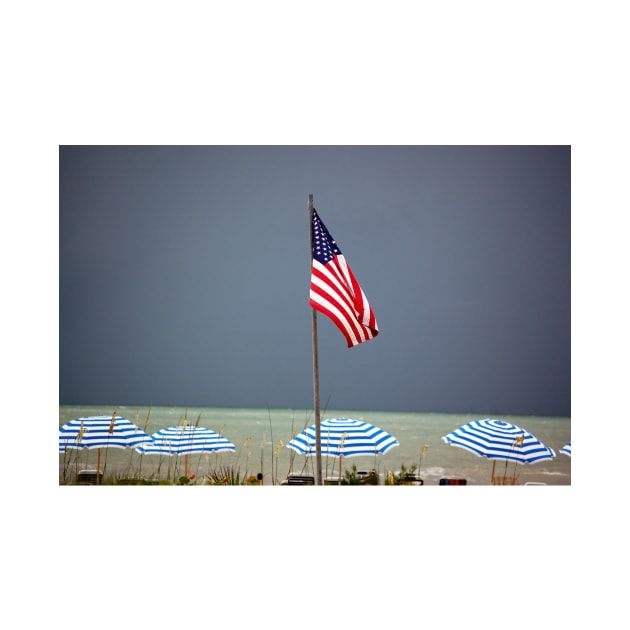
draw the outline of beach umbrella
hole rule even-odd
[[[164,428],[151,435],[151,442],[140,445],[136,450],[142,454],[177,455],[185,455],[185,474],[188,475],[188,455],[196,453],[235,451],[235,445],[220,434],[208,428],[187,424]]]
[[[493,460],[492,483],[499,482],[501,478],[495,478],[495,473],[496,460],[504,460],[506,464],[506,471],[508,462],[512,461],[519,464],[530,464],[545,460],[549,460],[555,457],[555,452],[524,429],[513,424],[501,420],[487,418],[487,419],[472,421],[441,438],[448,444],[462,448],[480,456]],[[504,474],[502,480],[504,484],[508,478]],[[511,478],[512,483],[516,477]]]
[[[395,438],[376,426],[360,420],[344,418],[324,419],[320,424],[321,438],[321,454],[339,458],[339,476],[341,477],[342,457],[383,454],[400,443]],[[308,456],[316,455],[316,426],[312,425],[294,437],[286,446],[297,452]]]
[[[112,447],[119,448],[135,448],[143,444],[150,443],[152,438],[129,420],[114,414],[113,416],[96,416],[73,419],[59,428],[59,446],[60,452],[64,452],[66,448],[75,449],[89,448],[87,449]]]
[[[571,457],[571,442],[568,442],[561,450],[560,448],[560,453],[562,453],[570,457]]]
[[[123,417],[117,416],[115,411],[112,416],[92,416],[73,419],[59,428],[59,452],[64,452],[68,449],[98,449],[97,471],[100,476],[100,465],[101,449],[110,447],[119,448],[134,448],[151,442],[150,436],[140,429],[133,422]]]
[[[235,451],[235,445],[220,434],[208,428],[189,425],[175,426],[162,429],[153,434],[149,443],[145,443],[137,447],[138,451],[145,454],[157,454],[180,455],[207,452]]]

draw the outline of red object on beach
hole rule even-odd
[[[439,485],[467,485],[467,483],[466,479],[462,478],[441,478],[439,481]]]

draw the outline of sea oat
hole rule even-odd
[[[116,415],[117,417],[117,408],[115,408],[113,413],[108,432],[111,434],[113,434],[114,430]]]
[[[152,407],[150,406],[147,413],[147,416],[144,427],[144,431],[146,432],[148,427],[151,411]]]
[[[341,437],[340,439],[339,446],[339,450],[341,457],[343,454],[343,452],[345,440],[348,436],[349,434],[346,432],[344,432]],[[341,467],[341,459],[340,461],[340,469]]]

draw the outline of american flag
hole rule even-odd
[[[309,304],[313,308],[327,316],[335,323],[346,339],[348,347],[352,347],[379,335],[375,316],[360,286],[337,244],[315,211],[313,210],[312,226],[313,250]]]

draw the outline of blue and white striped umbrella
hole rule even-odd
[[[136,450],[142,454],[185,455],[196,453],[209,452],[235,451],[235,445],[220,434],[208,428],[190,425],[182,425],[165,428],[158,431],[151,436],[151,442],[140,445]]]
[[[513,424],[498,419],[485,419],[470,422],[442,438],[446,443],[463,448],[479,456],[497,460],[513,461],[522,464],[529,464],[544,460],[549,460],[555,457],[555,452],[525,430]]]
[[[349,457],[354,456],[383,454],[391,448],[400,445],[396,439],[381,429],[361,420],[342,418],[321,420],[320,426],[322,454],[337,457]],[[316,427],[313,425],[293,438],[286,446],[301,454],[310,455],[316,455]]]
[[[66,449],[101,448],[113,447],[118,448],[136,448],[142,444],[151,443],[151,438],[131,421],[123,417],[115,416],[95,416],[73,419],[59,428],[59,452],[65,452]]]
[[[571,457],[571,442],[568,442],[561,450],[560,448],[560,453],[562,453],[570,457]]]

